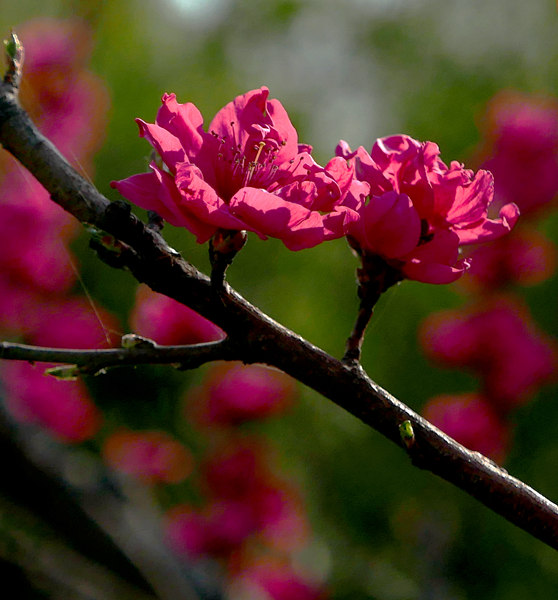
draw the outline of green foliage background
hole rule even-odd
[[[53,1],[2,2],[1,31],[38,16],[86,16],[97,33],[92,68],[107,81],[113,101],[105,146],[97,156],[95,183],[110,199],[118,197],[109,182],[144,170],[149,147],[137,134],[134,118],[154,119],[162,93],[174,91],[181,102],[194,101],[209,121],[217,110],[236,95],[264,84],[284,103],[299,131],[301,141],[313,144],[318,161],[327,161],[340,137],[369,148],[375,137],[400,132],[439,143],[444,159],[466,160],[480,137],[478,128],[484,105],[496,91],[507,88],[558,95],[558,17],[553,0],[491,0],[464,2],[441,0],[265,0],[206,0],[181,8],[172,0]],[[399,449],[310,391],[302,388],[298,406],[284,418],[257,427],[280,445],[284,463],[305,490],[317,542],[308,562],[328,575],[334,600],[491,599],[551,598],[558,585],[557,554],[441,480],[413,468]],[[230,270],[230,284],[265,312],[334,355],[340,356],[357,308],[353,257],[342,239],[301,253],[290,253],[276,239],[264,243],[253,236]],[[476,382],[466,374],[436,369],[421,355],[416,339],[417,324],[430,312],[463,304],[463,298],[451,288],[405,282],[382,298],[365,344],[363,365],[376,381],[418,412],[432,394],[475,390]],[[178,374],[155,368],[141,372],[115,372],[99,385],[97,400],[112,420],[138,427],[172,427],[188,437],[188,423],[174,423],[179,390],[200,378],[200,373]],[[515,443],[505,468],[552,499],[558,499],[558,406],[553,389],[545,389],[516,415]],[[85,238],[77,243],[85,285],[100,302],[125,320],[133,301],[135,283],[128,274],[111,270],[90,254]],[[558,282],[554,280],[523,292],[538,322],[553,335],[558,335],[557,309]],[[206,248],[197,246],[189,233],[168,227],[164,235],[184,256],[207,273]],[[558,231],[556,216],[542,226],[553,237]]]

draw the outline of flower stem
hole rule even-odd
[[[245,244],[247,239],[247,235],[246,231],[218,230],[210,241],[209,250],[209,255],[211,266],[211,285],[218,291],[223,291],[224,289],[226,271],[232,262],[237,253]]]
[[[389,264],[380,256],[364,252],[360,254],[362,267],[357,269],[358,293],[360,300],[359,312],[353,329],[347,341],[343,362],[347,364],[359,363],[361,355],[361,350],[366,329],[373,314],[374,308],[381,295],[389,288],[403,279],[399,269]]]

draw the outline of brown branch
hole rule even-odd
[[[79,219],[110,233],[130,249],[120,256],[121,265],[129,269],[138,280],[192,308],[221,327],[235,342],[235,357],[247,363],[260,362],[275,366],[320,393],[360,419],[406,450],[415,465],[432,472],[460,488],[508,520],[552,547],[558,550],[558,507],[534,490],[479,454],[468,450],[441,432],[373,382],[360,367],[344,364],[272,320],[227,286],[222,294],[213,289],[208,278],[170,249],[158,233],[147,227],[133,215],[123,202],[111,203],[80,177],[48,141],[40,135],[18,103],[13,87],[4,83],[0,88],[0,141],[21,163],[29,168],[47,189],[54,200]],[[413,444],[402,442],[399,426],[408,420],[413,431]]]
[[[69,349],[47,348],[8,342],[0,342],[0,359],[13,360],[22,360],[34,362],[61,363],[80,367],[78,372],[84,374],[96,374],[108,368],[146,364],[171,364],[176,365],[181,369],[195,369],[208,362],[219,360],[234,360],[236,356],[231,343],[227,339],[220,341],[184,346],[160,346],[154,343],[125,348],[81,350]]]

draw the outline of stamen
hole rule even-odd
[[[258,161],[261,153],[266,143],[265,141],[261,141],[258,145],[253,148],[258,148],[254,161],[250,162],[243,184],[244,188],[249,183],[256,170],[258,166]]]

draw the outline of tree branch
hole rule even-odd
[[[0,359],[15,360],[23,360],[34,362],[61,363],[79,366],[79,373],[95,375],[107,368],[144,364],[171,364],[176,365],[181,369],[195,369],[208,362],[219,360],[235,360],[236,356],[229,339],[219,341],[185,346],[160,346],[154,343],[127,348],[82,350],[70,349],[47,348],[8,342],[0,342]]]
[[[190,307],[221,327],[235,343],[235,357],[247,363],[261,362],[277,367],[337,404],[406,450],[415,465],[428,470],[460,488],[499,514],[553,548],[558,549],[558,506],[481,455],[468,450],[444,434],[372,381],[360,367],[344,364],[271,319],[226,285],[224,292],[218,293],[211,287],[209,279],[171,249],[157,232],[147,227],[130,212],[130,208],[122,202],[111,203],[75,172],[63,157],[37,130],[19,105],[15,88],[6,81],[0,85],[0,142],[39,179],[55,201],[81,221],[92,224],[109,233],[130,248],[120,256],[121,264],[130,270],[138,281]],[[399,427],[408,420],[413,432],[412,444],[402,440]]]

